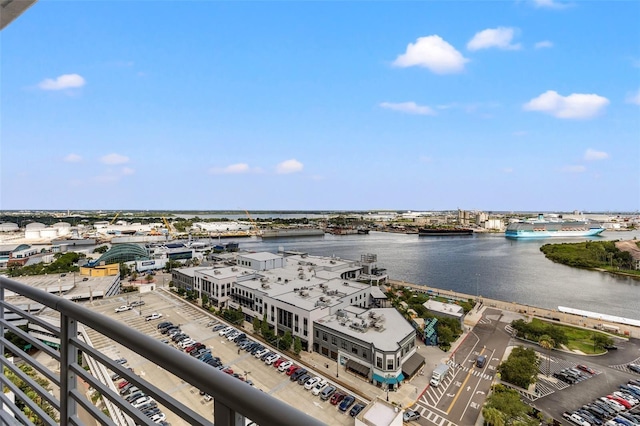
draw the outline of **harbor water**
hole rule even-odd
[[[496,299],[552,309],[563,306],[640,320],[640,280],[596,271],[578,269],[550,262],[539,249],[543,244],[582,241],[586,238],[574,239],[509,240],[502,234],[476,234],[472,236],[420,237],[416,235],[372,232],[368,235],[326,235],[322,237],[289,238],[261,240],[256,238],[238,240],[241,249],[247,250],[276,252],[280,249],[304,251],[312,255],[335,256],[346,259],[359,259],[361,254],[372,253],[377,255],[379,266],[387,269],[390,277],[397,280]],[[589,239],[626,240],[640,237],[640,231],[609,232]]]

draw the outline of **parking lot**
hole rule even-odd
[[[124,322],[129,326],[149,336],[164,341],[168,336],[161,334],[156,325],[163,321],[170,321],[195,340],[204,344],[211,349],[212,355],[220,358],[224,366],[229,368],[245,380],[250,380],[255,387],[315,417],[328,424],[354,424],[353,418],[347,413],[339,411],[336,406],[313,395],[296,382],[291,381],[289,376],[245,351],[238,348],[235,343],[213,331],[210,323],[214,320],[221,320],[164,291],[158,291],[127,299],[126,295],[95,301],[91,304],[91,308],[100,313]],[[207,418],[212,418],[213,402],[200,395],[199,390],[104,336],[88,331],[92,345],[113,359],[127,358],[127,366],[133,368],[134,372],[163,390],[173,397]],[[116,308],[134,301],[142,300],[145,304],[120,312],[115,312]],[[166,410],[167,421],[174,425],[187,424]],[[144,318],[153,313],[163,314],[161,318],[148,321]],[[170,341],[168,344],[176,348],[177,352],[182,352],[178,345]],[[318,372],[310,372],[311,376],[323,376]]]

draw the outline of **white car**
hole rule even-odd
[[[639,401],[638,399],[628,394],[623,393],[618,391],[614,391],[612,395],[623,399],[627,401],[632,405],[636,405],[640,402]]]
[[[230,341],[234,339],[242,333],[238,332],[240,331],[234,330],[224,336]]]
[[[155,312],[145,318],[146,322],[147,321],[158,319],[162,317],[162,314],[156,313]]]
[[[187,338],[180,342],[179,344],[182,349],[184,349],[196,343],[197,343],[197,341],[191,338]]]
[[[154,415],[149,419],[155,423],[159,423],[165,420],[166,418],[166,417],[165,413],[161,412],[159,413]]]
[[[137,408],[149,402],[153,402],[155,400],[150,396],[146,396],[142,397],[133,402],[132,405],[135,408]]]
[[[329,383],[325,380],[320,380],[322,381],[317,382],[311,390],[312,394],[316,396],[320,394],[320,393],[328,384]]]
[[[271,365],[280,358],[280,356],[279,354],[275,354],[265,359],[265,364],[270,365]]]
[[[131,308],[132,307],[127,305],[123,305],[116,308],[115,307],[115,311],[116,313],[130,310]]]
[[[234,329],[233,327],[229,326],[225,328],[221,330],[220,330],[219,334],[220,336],[224,336],[229,333],[233,331]]]
[[[313,377],[305,382],[304,387],[307,390],[309,390],[313,388],[316,384],[322,380],[320,377]]]
[[[287,361],[282,363],[278,366],[278,370],[281,372],[283,372],[287,370],[293,363],[292,361]]]
[[[271,351],[270,350],[266,348],[257,352],[256,351],[255,357],[259,359],[260,358],[264,355]]]
[[[605,397],[600,397],[600,400],[604,402],[614,409],[615,411],[620,412],[625,410],[625,407],[621,404],[616,401],[613,400]]]

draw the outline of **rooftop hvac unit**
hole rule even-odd
[[[325,288],[327,287],[326,283],[320,283],[319,286],[321,288]]]
[[[349,283],[347,282],[343,282],[343,286],[349,286]]]
[[[308,297],[309,295],[309,294],[308,290],[303,290],[299,292],[302,297]]]
[[[374,328],[378,331],[383,331],[384,329],[384,324],[379,323],[375,323],[374,326]]]
[[[235,272],[238,271],[238,268],[234,267],[232,267],[231,270]]]
[[[214,274],[217,275],[221,274],[221,271],[217,270],[214,270]]]
[[[270,280],[266,277],[263,277],[259,280],[263,283],[265,283],[269,281]]]
[[[263,282],[261,285],[262,288],[269,289],[270,287],[270,285],[266,283]]]
[[[301,266],[297,268],[298,271],[302,271],[303,269],[303,267]]]
[[[336,264],[336,261],[334,260],[330,260],[330,264]]]

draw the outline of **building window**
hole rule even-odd
[[[337,338],[334,336],[331,337],[331,342],[333,345],[337,345]]]
[[[362,356],[363,358],[368,360],[368,355],[366,350],[363,350],[362,352]]]
[[[358,348],[355,346],[353,346],[352,349],[352,353],[356,354],[357,356],[358,352]]]
[[[327,341],[327,334],[323,332],[322,339],[322,340]]]
[[[387,360],[387,370],[393,370],[394,368],[394,360],[392,358]]]
[[[347,342],[343,340],[341,342],[341,347],[344,349],[348,348],[347,347]]]
[[[319,338],[319,332],[317,329],[315,332],[315,337],[318,338]]]
[[[382,368],[382,358],[380,357],[376,357],[376,364],[377,368],[383,369]]]

